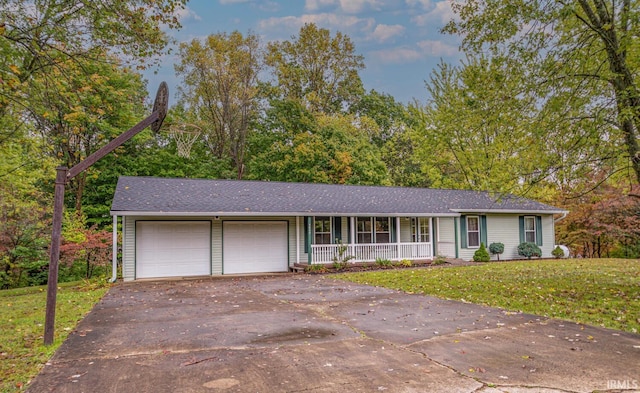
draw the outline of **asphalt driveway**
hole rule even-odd
[[[28,388],[32,392],[404,392],[512,392],[576,392],[640,390],[640,335],[626,333],[485,307],[333,280],[323,276],[287,275],[272,276],[130,283],[115,285],[78,326]]]

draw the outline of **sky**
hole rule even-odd
[[[365,69],[359,72],[365,88],[392,95],[396,100],[405,103],[416,101],[426,103],[428,95],[425,85],[432,71],[440,61],[457,64],[463,56],[459,53],[460,37],[441,34],[440,29],[454,17],[449,1],[427,0],[189,0],[187,7],[178,14],[183,27],[180,31],[169,31],[170,35],[179,42],[187,42],[220,32],[229,33],[236,30],[245,35],[249,32],[259,35],[263,43],[278,40],[292,40],[305,23],[315,23],[318,27],[330,30],[333,37],[338,30],[349,36],[355,46],[356,53],[364,56]],[[145,72],[144,76],[148,81],[148,87],[153,97],[160,81],[168,82],[172,101],[180,80],[175,76],[174,65],[178,62],[175,49],[172,54],[164,57],[160,68]]]

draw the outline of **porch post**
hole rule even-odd
[[[308,232],[307,240],[308,260],[308,264],[311,265],[312,263],[312,252],[313,254],[312,247],[312,241],[313,231],[312,233],[313,217],[312,219],[311,215],[307,221],[307,234]]]
[[[434,226],[434,222],[433,217],[429,217],[429,228],[430,234],[429,236],[431,244],[432,244],[431,249],[432,253],[431,257],[434,258],[436,254],[436,245],[435,238],[434,234],[436,233],[436,229]]]
[[[401,238],[400,233],[401,235],[400,224],[400,217],[398,216],[396,217],[395,218],[395,224],[396,248],[397,252],[396,255],[398,260],[402,259],[401,256],[401,251],[400,246]]]
[[[117,266],[118,236],[118,232],[117,228],[118,220],[118,216],[114,214],[113,218],[112,241],[112,276],[110,282],[115,282],[117,278]]]
[[[296,263],[300,263],[300,217],[296,215]]]
[[[350,226],[349,243],[351,244],[355,244],[355,219],[352,215],[350,218],[349,216],[350,222]]]

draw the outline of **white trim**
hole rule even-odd
[[[296,263],[300,263],[300,216],[296,216]]]
[[[561,214],[568,213],[568,211],[562,210],[547,210],[549,211],[541,210],[517,210],[513,209],[509,210],[505,209],[504,210],[500,209],[451,209],[451,211],[463,214],[468,213],[472,213],[480,215],[490,213],[517,214],[533,214],[537,215],[544,214]],[[433,215],[436,216],[447,216],[445,215]]]
[[[482,240],[481,231],[481,219],[479,215],[469,215],[465,217],[466,223],[466,234],[465,232],[467,248],[470,249],[476,249],[480,248],[480,244],[482,243],[481,238]],[[470,234],[469,227],[469,220],[470,218],[475,218],[477,221],[477,223],[478,245],[473,246],[469,244],[469,232]],[[477,231],[473,231],[474,233]]]
[[[342,213],[320,212],[256,212],[252,211],[236,212],[176,212],[154,211],[110,211],[110,215],[127,216],[165,216],[169,217],[173,216],[184,217],[213,217],[217,216],[222,217],[264,216],[273,217],[308,216],[355,217],[407,217],[411,216],[418,217],[460,217],[458,213],[400,213]]]
[[[118,241],[117,243],[118,238],[117,233],[118,216],[114,214],[113,218],[112,239],[112,276],[109,282],[114,283],[117,278],[117,261]]]

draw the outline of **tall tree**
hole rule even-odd
[[[310,111],[331,114],[347,111],[365,93],[358,72],[364,68],[363,56],[356,54],[354,45],[348,36],[338,32],[332,37],[329,30],[320,28],[313,24],[305,24],[300,30],[298,37],[293,36],[291,41],[272,42],[267,45],[266,64],[273,69],[276,78],[274,92],[276,98],[298,100]]]
[[[256,117],[258,106],[258,82],[263,60],[258,36],[250,33],[245,38],[240,32],[236,31],[230,34],[220,33],[208,36],[203,42],[196,38],[189,43],[183,43],[180,47],[180,63],[175,66],[176,73],[183,77],[183,84],[179,89],[181,103],[186,107],[187,111],[205,131],[205,139],[210,149],[218,159],[228,154],[233,161],[237,178],[241,179],[244,172],[245,150],[251,122]]]
[[[79,163],[107,142],[134,124],[142,115],[146,90],[141,80],[140,75],[118,65],[117,58],[109,61],[81,60],[68,60],[52,69],[46,77],[40,75],[34,76],[29,86],[29,113],[35,132],[39,132],[43,139],[45,152],[69,168]],[[69,184],[75,198],[75,210],[80,213],[83,192],[90,170],[77,175]],[[109,59],[104,53],[104,60]]]
[[[163,27],[176,28],[180,26],[176,11],[184,7],[186,0],[132,0],[75,1],[41,0],[30,1],[14,0],[0,0],[0,117],[5,115],[12,105],[16,107],[13,111],[18,112],[30,107],[28,90],[33,79],[49,79],[52,85],[59,78],[74,77],[67,70],[69,61],[80,62],[76,69],[81,69],[83,64],[93,61],[102,62],[110,60],[102,55],[109,52],[127,61],[128,65],[143,68],[159,61],[159,55],[164,53],[168,40]],[[10,136],[5,128],[0,133],[0,142]]]
[[[436,186],[489,190],[499,192],[515,192],[531,173],[536,163],[531,161],[537,154],[535,129],[531,124],[532,102],[525,97],[519,96],[518,87],[520,83],[519,78],[508,77],[504,63],[481,58],[467,60],[463,65],[456,67],[443,64],[433,73],[427,87],[431,97],[421,116],[420,132],[423,138],[420,155],[429,166],[439,168],[440,179],[430,179]],[[453,171],[443,168],[444,164],[456,167]]]
[[[297,101],[275,101],[268,111],[259,131],[253,136],[251,145],[252,159],[248,165],[249,171],[248,176],[253,179],[319,183],[385,185],[390,183],[385,166],[380,157],[379,151],[370,143],[367,131],[360,128],[355,118],[350,115],[313,115]]]
[[[528,89],[537,93],[540,103],[565,95],[584,97],[586,93],[591,99],[583,101],[579,116],[601,123],[601,140],[614,139],[619,146],[618,155],[626,157],[626,167],[630,167],[635,176],[636,184],[640,184],[640,87],[638,83],[640,35],[639,4],[637,0],[602,0],[542,1],[534,2],[523,0],[472,0],[453,3],[453,10],[460,18],[449,23],[443,31],[463,35],[463,48],[474,53],[485,52],[508,57],[516,65],[516,69],[528,68]],[[613,130],[606,124],[615,124]]]

